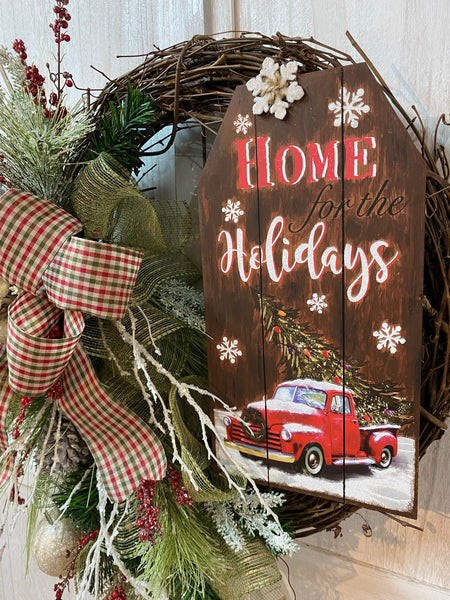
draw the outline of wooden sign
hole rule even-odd
[[[253,96],[244,85],[236,89],[200,180],[199,192],[210,389],[237,411],[229,412],[217,407],[214,415],[229,454],[259,481],[352,503],[381,507],[401,514],[415,514],[421,338],[421,304],[424,226],[425,170],[423,160],[365,64],[301,75],[298,80],[306,95],[290,105],[283,121],[270,114],[252,114]]]

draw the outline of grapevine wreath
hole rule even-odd
[[[3,48],[0,61],[7,89],[0,93],[0,179],[5,191],[0,199],[0,491],[7,497],[7,508],[27,507],[28,524],[27,544],[43,571],[62,578],[54,585],[57,600],[73,579],[79,599],[91,594],[97,599],[150,598],[232,600],[263,598],[278,600],[283,596],[275,556],[296,550],[293,538],[335,527],[357,507],[293,492],[279,493],[262,489],[238,471],[229,474],[216,455],[213,440],[218,435],[208,413],[214,400],[207,390],[206,350],[199,271],[182,250],[190,225],[189,209],[168,199],[167,206],[149,200],[138,188],[134,179],[148,154],[161,155],[171,147],[180,128],[197,124],[203,134],[216,132],[236,86],[259,74],[264,58],[298,62],[300,74],[352,63],[352,57],[315,41],[250,33],[219,39],[207,35],[147,54],[140,67],[108,83],[97,98],[70,109],[65,104],[64,89],[74,85],[72,74],[62,70],[61,44],[69,41],[67,0],[57,0],[52,28],[58,48],[57,69],[48,76],[55,89],[46,96],[43,77],[35,65],[29,66],[24,42],[15,40],[12,53]],[[420,147],[427,169],[425,263],[420,455],[443,434],[450,409],[448,362],[449,281],[448,277],[449,219],[449,164],[436,136],[430,149],[419,116],[409,118],[365,56],[363,56]],[[34,484],[23,499],[23,474],[29,464],[35,469]],[[148,141],[168,125],[171,131],[158,146]]]
[[[130,72],[108,83],[94,105],[98,118],[108,112],[109,103],[117,96],[124,98],[130,83],[151,96],[160,110],[157,122],[152,125],[152,133],[169,125],[172,132],[163,150],[167,151],[174,141],[177,130],[186,122],[194,120],[206,131],[220,123],[236,86],[244,84],[260,71],[263,60],[268,57],[281,61],[294,60],[300,62],[299,73],[317,71],[355,63],[350,55],[310,39],[288,37],[278,33],[272,37],[246,32],[237,37],[217,39],[210,36],[196,36],[190,40],[146,55],[142,64]],[[427,142],[427,134],[418,114],[411,118],[398,102],[372,63],[348,33],[353,44],[364,59],[420,148],[427,168],[424,290],[422,298],[423,312],[423,330],[420,441],[419,456],[423,456],[431,443],[441,437],[447,428],[445,421],[450,412],[449,369],[449,343],[448,327],[450,304],[448,250],[450,246],[449,213],[449,186],[450,168],[443,147],[438,144],[437,132],[441,125],[448,125],[443,114],[437,122],[431,146]],[[282,510],[294,525],[296,536],[303,537],[324,529],[332,528],[357,508],[295,492],[286,492],[287,502]]]

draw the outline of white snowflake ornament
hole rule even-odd
[[[219,350],[220,360],[229,360],[233,365],[236,361],[236,357],[242,356],[242,351],[238,347],[238,340],[228,340],[228,338],[224,336],[222,342],[215,347]]]
[[[298,67],[298,63],[293,61],[280,65],[270,57],[266,57],[263,62],[260,74],[251,79],[247,83],[247,88],[254,95],[253,113],[257,115],[269,112],[277,118],[281,120],[285,118],[289,105],[295,101],[300,100],[304,95],[304,89],[296,82],[296,75]]]
[[[380,330],[373,332],[373,336],[378,339],[377,348],[379,351],[384,349],[388,351],[392,354],[396,354],[398,344],[405,344],[406,340],[401,334],[401,326],[397,325],[391,327],[387,322],[383,322],[381,326]]]
[[[331,112],[333,112],[335,117],[333,123],[334,126],[339,127],[343,124],[348,124],[353,128],[357,128],[361,117],[370,111],[370,106],[364,103],[362,99],[364,93],[364,89],[360,88],[355,92],[348,91],[346,87],[342,87],[337,101],[329,103],[328,107]]]
[[[226,206],[222,207],[222,211],[225,216],[225,222],[233,221],[234,223],[238,223],[240,216],[244,215],[244,211],[240,207],[240,201],[233,202],[230,198],[229,200],[228,198]]]
[[[320,295],[320,297],[317,293],[313,293],[312,298],[308,299],[307,303],[310,307],[310,311],[314,312],[315,311],[319,313],[317,314],[322,314],[324,309],[328,307],[328,305],[325,300],[326,296],[324,295]]]
[[[246,135],[248,130],[252,125],[252,123],[250,119],[248,114],[244,115],[240,114],[239,113],[236,119],[233,123],[236,129],[236,133],[242,133]]]

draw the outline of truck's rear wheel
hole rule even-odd
[[[392,461],[392,452],[390,447],[386,447],[382,449],[380,460],[377,464],[378,467],[383,468],[388,468],[390,465]]]
[[[306,473],[315,476],[319,475],[323,468],[324,464],[324,457],[322,449],[319,445],[314,444],[309,446],[304,450],[302,458],[302,470]]]

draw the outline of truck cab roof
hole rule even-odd
[[[321,390],[326,392],[331,391],[335,391],[343,393],[344,389],[343,385],[321,381],[314,380],[310,379],[296,379],[292,380],[283,382],[277,386],[277,388],[287,386],[295,386],[314,389]],[[345,387],[345,393],[352,393],[352,391],[347,387]]]

